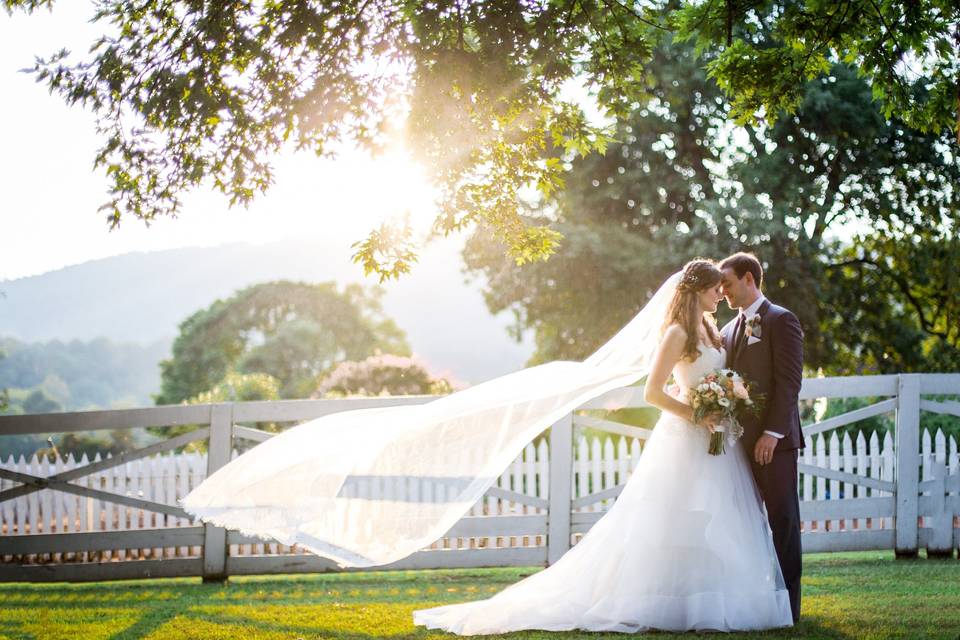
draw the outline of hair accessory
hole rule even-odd
[[[683,292],[697,291],[702,280],[698,274],[684,274],[677,286],[677,289]]]

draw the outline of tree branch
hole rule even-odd
[[[618,0],[612,0],[613,4],[628,12],[641,22],[650,26],[668,33],[672,33],[671,30],[644,17],[638,13],[632,8],[626,5],[621,4]],[[604,0],[604,3],[610,6],[609,3]]]
[[[929,334],[942,338],[949,341],[949,333],[936,330],[933,322],[927,320],[924,312],[922,303],[912,294],[908,282],[894,273],[878,262],[865,258],[857,258],[825,266],[825,270],[834,270],[849,266],[860,266],[871,267],[895,283],[900,291],[906,298],[918,316],[922,329]],[[939,315],[939,308],[933,315]]]

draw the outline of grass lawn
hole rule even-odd
[[[248,577],[233,578],[227,585],[205,585],[195,578],[76,584],[0,584],[0,639],[135,639],[145,638],[259,639],[332,638],[349,640],[456,637],[412,626],[411,611],[428,606],[487,597],[536,569],[486,569]],[[953,560],[894,561],[891,552],[807,555],[805,561],[803,618],[799,626],[784,630],[730,636],[741,638],[960,638],[960,562]],[[625,638],[620,634],[528,632],[499,636],[520,639]],[[651,633],[633,637],[661,638],[671,634]]]

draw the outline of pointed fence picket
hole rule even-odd
[[[868,461],[867,441],[862,431],[858,431],[856,438],[856,472],[860,475],[869,477],[870,469]],[[868,488],[856,483],[854,486],[854,494],[856,499],[863,499],[867,497],[868,493]],[[857,531],[864,531],[867,527],[867,519],[861,517],[855,520],[855,526]]]
[[[881,453],[880,442],[877,432],[875,430],[871,435],[869,440],[870,478],[883,479],[883,458]],[[875,518],[871,520],[871,528],[890,528],[892,525],[892,519]],[[868,488],[870,497],[883,497],[887,493],[875,488]],[[883,446],[886,447],[886,441]]]
[[[845,432],[842,441],[843,470],[848,473],[856,474],[856,466],[854,460],[854,452],[851,438],[849,432]],[[842,497],[846,499],[854,499],[854,484],[851,482],[844,482],[842,488]],[[854,529],[853,521],[848,519],[843,521],[842,525],[843,529],[849,531]]]
[[[602,489],[608,489],[616,486],[616,480],[615,476],[616,472],[616,463],[614,446],[612,437],[609,437],[604,440],[602,452]],[[606,511],[613,503],[613,497],[602,501],[602,510]]]
[[[814,485],[816,478],[812,475],[800,472],[799,482],[802,502],[809,502],[813,500],[814,496]],[[812,436],[805,436],[805,447],[803,451],[802,458],[803,463],[810,466],[814,465],[814,444]],[[814,521],[810,520],[805,520],[801,522],[802,531],[810,532],[813,529]]]
[[[133,486],[130,490],[135,497],[146,500],[151,500],[151,475],[149,471],[150,460],[138,459],[134,464]],[[154,513],[134,506],[130,509],[131,523],[131,529],[139,530],[152,528],[150,521]],[[143,559],[147,558],[152,554],[148,548],[136,548],[135,553],[136,557]],[[129,466],[126,471],[130,472]]]
[[[840,447],[840,443],[836,431],[831,433],[829,444],[829,468],[833,470],[841,470]],[[831,478],[827,499],[838,500],[843,498],[840,489],[840,482]],[[836,519],[829,521],[827,529],[830,531],[838,531],[840,528],[840,521]]]
[[[531,442],[525,448],[523,452],[524,463],[523,461],[524,479],[523,491],[524,495],[537,496],[537,487],[536,474],[537,470],[535,445]],[[522,546],[532,546],[536,544],[534,540],[529,536],[524,536]],[[524,514],[531,514],[536,513],[537,509],[529,505],[524,505]]]
[[[588,483],[590,487],[590,493],[596,493],[603,490],[602,481],[602,446],[600,438],[592,438],[590,446],[590,474]],[[593,502],[592,511],[597,512],[601,511],[603,508],[602,502]]]
[[[590,462],[590,446],[586,437],[581,434],[577,440],[576,467],[576,491],[573,493],[574,497],[582,497],[591,493],[590,484],[590,470],[589,466]],[[574,511],[593,511],[593,505],[585,507],[576,507]]]
[[[176,493],[178,500],[188,493],[190,484],[190,464],[189,453],[185,453],[176,457]],[[187,546],[180,546],[177,549],[177,557],[186,557],[190,554]],[[176,519],[177,527],[184,527],[189,526],[190,522],[188,518],[182,517]]]
[[[75,496],[75,500],[78,502],[79,518],[76,531],[81,532],[90,531],[90,521],[92,518],[92,499],[87,497]],[[88,455],[84,452],[76,466],[86,466],[89,462]],[[88,551],[80,551],[78,559],[87,560],[88,555]],[[90,478],[87,476],[81,480],[80,484],[84,486],[89,486]]]
[[[881,462],[881,471],[880,478],[881,480],[893,482],[895,480],[894,473],[895,456],[893,435],[889,431],[884,434],[882,447],[880,448],[879,455]],[[884,519],[884,529],[894,529],[894,519],[891,515]],[[878,494],[882,497],[894,497],[894,493],[880,489]]]
[[[933,473],[932,458],[932,440],[928,430],[924,430],[921,435],[921,482],[932,480]],[[929,518],[921,515],[919,523],[921,528],[930,526]],[[929,491],[924,490],[919,493],[924,496],[930,495]]]
[[[49,527],[43,527],[40,515],[41,509],[41,503],[40,494],[35,492],[27,497],[27,503],[28,517],[26,527],[26,532],[32,534],[49,533]],[[40,474],[45,473],[37,456],[33,455],[28,460],[24,467],[27,473],[36,474]]]
[[[105,502],[107,513],[107,528],[124,531],[137,528],[134,525],[133,508],[125,505],[115,505],[111,502]],[[109,492],[127,496],[131,495],[129,490],[127,481],[129,464],[121,464],[106,471],[106,478]],[[127,556],[127,549],[121,548],[115,551],[116,557],[120,560],[125,560]],[[113,555],[114,551],[109,551],[105,554],[108,558]],[[113,457],[109,453],[107,457]]]
[[[166,503],[166,497],[164,494],[164,484],[162,474],[162,460],[161,456],[156,456],[150,460],[148,467],[149,480],[148,485],[149,496],[147,499],[162,503]],[[146,520],[145,528],[164,528],[166,525],[164,515],[156,512],[144,511],[140,511]],[[152,558],[156,558],[160,557],[162,553],[162,549],[158,547],[152,549],[150,554]]]
[[[823,434],[819,434],[815,441],[816,465],[821,468],[827,468],[827,461],[826,442]],[[822,476],[816,476],[816,484],[815,501],[823,501],[828,499],[827,490],[827,480]],[[827,525],[825,521],[815,521],[816,530],[823,531],[827,529]]]
[[[549,501],[550,497],[550,479],[549,447],[546,439],[541,439],[537,448],[537,487],[536,496],[545,500]],[[546,544],[546,540],[545,535],[541,534],[536,537],[535,546],[542,546]],[[536,511],[538,515],[548,516],[548,510],[543,507],[538,507]]]
[[[626,437],[617,438],[616,465],[616,477],[613,484],[620,484],[625,483],[630,474],[630,465],[631,461]]]
[[[8,500],[0,503],[0,518],[2,518],[2,522],[0,522],[0,534],[5,535],[14,535],[17,531],[16,513],[14,505],[16,500]],[[0,477],[0,492],[4,491],[13,487],[15,483],[11,480]],[[14,457],[10,455],[5,463],[0,459],[0,463],[7,468],[12,468],[15,463]],[[0,556],[0,560],[4,559]]]

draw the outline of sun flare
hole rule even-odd
[[[424,169],[404,146],[396,145],[371,160],[369,191],[364,194],[364,199],[374,206],[378,214],[374,217],[380,222],[397,222],[407,218],[417,237],[423,237],[428,233],[436,216],[438,191],[432,184]]]

